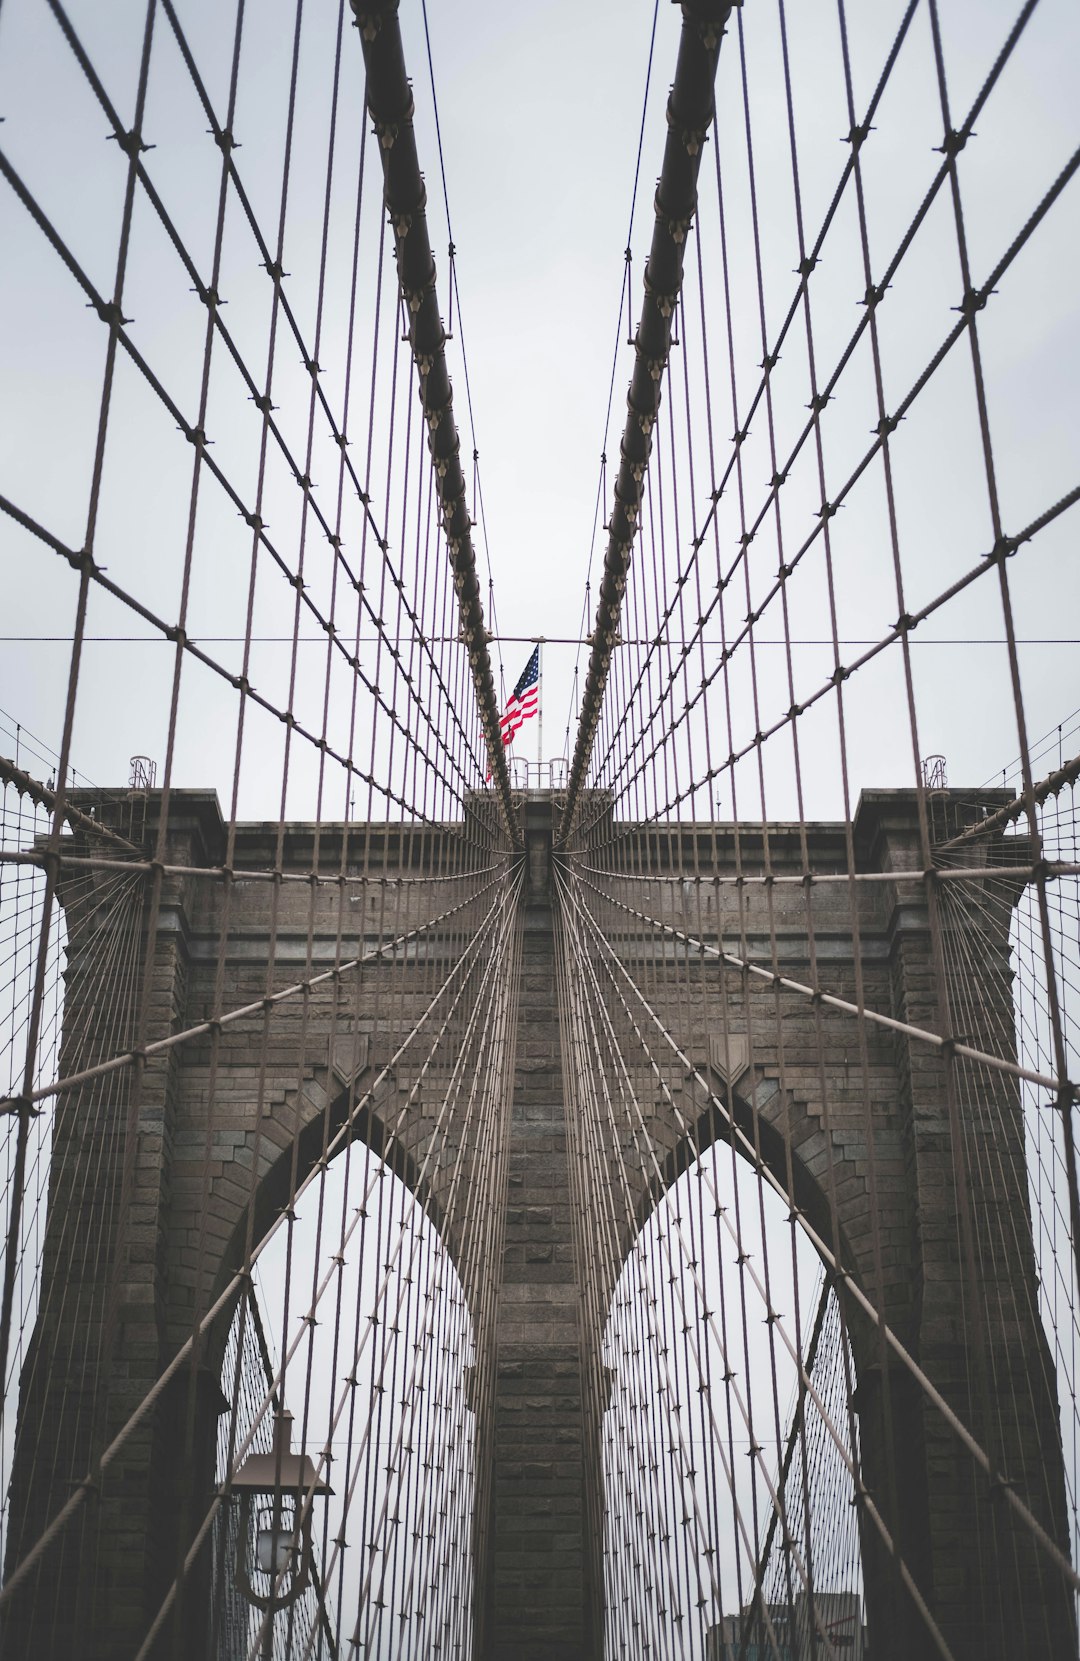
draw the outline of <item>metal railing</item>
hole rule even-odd
[[[512,790],[516,791],[565,789],[569,772],[569,759],[564,756],[541,761],[532,761],[520,756],[508,758],[508,768]]]

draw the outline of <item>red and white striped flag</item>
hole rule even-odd
[[[508,700],[505,711],[500,718],[500,731],[504,747],[509,746],[525,721],[538,714],[540,687],[540,647],[538,643]]]

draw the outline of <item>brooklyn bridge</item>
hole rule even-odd
[[[1063,0],[765,0],[446,8],[421,0],[7,0],[0,11],[0,635],[0,1494],[0,1653],[6,1661],[420,1661],[884,1661],[1076,1658],[1080,1558],[1080,975],[1077,199],[1080,20]]]

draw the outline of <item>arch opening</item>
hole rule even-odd
[[[350,1652],[379,1657],[426,1652],[468,1655],[472,1645],[475,1424],[470,1395],[474,1362],[473,1325],[460,1279],[437,1229],[401,1176],[372,1149],[356,1141],[320,1172],[259,1258],[254,1289],[235,1309],[223,1359],[220,1388],[228,1406],[218,1425],[216,1481],[242,1465],[243,1451],[270,1452],[275,1411],[292,1412],[292,1449],[305,1454],[333,1494],[311,1501],[312,1575],[295,1607],[265,1616],[242,1598],[233,1572],[237,1550],[254,1544],[238,1540],[239,1508],[234,1498],[215,1527],[211,1655],[220,1661],[270,1645],[273,1655],[322,1657]],[[251,1585],[264,1598],[273,1590],[273,1575],[255,1572]]]
[[[797,1652],[791,1642],[821,1643],[821,1629],[846,1630],[845,1653],[860,1657],[866,1648],[861,1555],[852,1470],[858,1461],[858,1431],[853,1411],[854,1365],[838,1300],[808,1239],[777,1194],[758,1181],[751,1165],[718,1139],[686,1168],[652,1210],[626,1259],[611,1301],[602,1350],[610,1392],[602,1430],[605,1504],[605,1654],[614,1657],[649,1652],[696,1657]],[[799,1356],[812,1387],[800,1378]]]

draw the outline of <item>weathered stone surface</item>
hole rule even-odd
[[[1017,1093],[999,1076],[980,1080],[959,1127],[943,1055],[926,1044],[704,962],[691,967],[652,942],[648,992],[672,1032],[693,1034],[695,1071],[642,1103],[652,1159],[632,1161],[638,1211],[609,1262],[578,1266],[569,1186],[567,1125],[550,888],[551,800],[529,807],[530,844],[494,1376],[492,1528],[479,1558],[484,1661],[597,1661],[603,1595],[588,1567],[603,1508],[585,1401],[587,1356],[600,1335],[582,1332],[582,1272],[597,1275],[604,1308],[636,1228],[699,1148],[728,1131],[727,1106],[782,1182],[792,1172],[795,1204],[875,1302],[961,1419],[981,1435],[983,1406],[1004,1428],[995,1456],[1054,1537],[1067,1538],[1053,1373],[1038,1317]],[[287,1198],[293,1172],[310,1170],[362,1084],[384,1065],[396,1029],[379,972],[365,970],[348,989],[330,983],[253,1024],[221,1027],[146,1062],[135,1091],[128,1073],[65,1098],[57,1110],[43,1302],[24,1377],[11,1509],[10,1567],[188,1336],[192,1325]],[[874,1332],[851,1311],[865,1474],[958,1661],[1068,1653],[1072,1606],[1042,1569],[1028,1536],[1008,1526],[940,1417],[900,1368],[882,1374]],[[686,880],[635,890],[637,903],[674,929],[807,982],[817,971],[832,992],[909,1023],[934,1028],[941,993],[922,887],[905,882],[739,887],[712,879],[763,867],[761,830],[705,827],[650,832],[649,867]],[[131,1439],[109,1480],[12,1610],[4,1655],[60,1661],[79,1626],[86,1661],[119,1661],[137,1649],[209,1488],[224,1316],[206,1348],[192,1398],[186,1370]],[[360,950],[381,935],[380,891],[346,906],[340,890],[244,880],[277,861],[276,827],[240,827],[227,906],[220,882],[169,876],[154,939],[146,943],[149,999],[143,1042],[203,1021]],[[379,1094],[355,1130],[393,1162],[439,1217],[440,1170],[422,1176],[436,1110],[404,1069]],[[64,1067],[77,1066],[89,1025],[99,1054],[130,1044],[130,989],[117,988],[115,1008],[86,1008],[85,959],[105,898],[72,911]],[[901,874],[919,864],[914,800],[904,792],[864,798],[854,830],[862,868]],[[876,1658],[923,1654],[921,1630],[869,1531],[864,1564]],[[213,798],[175,792],[169,828],[169,865],[218,864],[225,846]],[[470,927],[468,915],[416,953],[397,998],[418,1011]],[[959,1203],[966,1201],[992,1321],[975,1342],[957,1233]],[[282,868],[307,871],[317,844],[329,871],[340,865],[342,827],[287,826]],[[964,949],[1008,969],[1008,887],[1000,883]],[[973,1038],[995,1048],[1012,1026],[1006,975],[995,976],[967,1018]],[[394,827],[351,826],[367,870],[399,871],[403,844]],[[815,872],[844,872],[845,827],[820,825],[805,832]],[[805,844],[799,827],[771,826],[769,868],[798,874]],[[410,868],[447,873],[448,851],[435,831],[409,849]],[[431,903],[417,884],[401,902],[410,924],[453,902],[449,881]],[[96,1289],[79,1324],[64,1324],[62,1287]],[[444,1234],[470,1292],[469,1246],[448,1223]],[[90,1128],[98,1159],[95,1184],[75,1184]],[[94,1387],[105,1354],[113,1387],[104,1417]],[[77,1590],[59,1603],[47,1590],[59,1583]]]
[[[580,1299],[574,1256],[550,888],[543,844],[550,836],[550,803],[530,809],[530,881],[525,910],[521,992],[510,1147],[510,1183],[498,1323],[493,1526],[486,1661],[583,1661],[592,1655],[596,1598],[586,1581],[587,1544]]]

